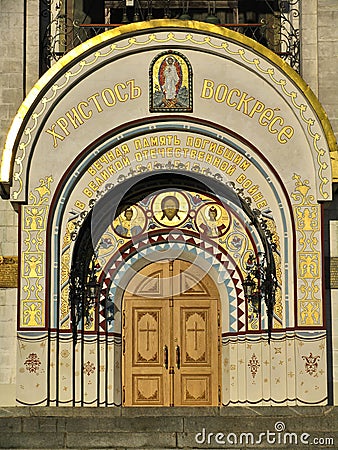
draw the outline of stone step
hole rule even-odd
[[[337,409],[333,407],[249,407],[205,408],[78,408],[19,407],[0,409],[0,449],[138,449],[142,448],[155,449],[195,449],[199,448],[218,449],[257,449],[278,448],[298,450],[313,448],[330,449],[338,449],[338,416]]]

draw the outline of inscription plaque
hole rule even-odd
[[[13,288],[18,287],[18,256],[13,256],[6,257],[4,256],[0,256],[0,288]]]

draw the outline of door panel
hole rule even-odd
[[[160,406],[169,405],[169,395],[167,371],[165,364],[165,356],[164,347],[167,340],[166,332],[169,319],[169,303],[167,300],[139,299],[128,299],[126,302],[125,317],[125,321],[130,323],[130,326],[125,326],[124,347],[125,371],[124,369],[125,386],[128,387],[125,391],[125,404],[130,405],[153,405]]]
[[[210,375],[184,375],[182,374],[180,378],[180,390],[178,387],[177,391],[180,397],[177,401],[182,406],[199,406],[212,405],[212,392],[213,388],[212,384],[212,380]]]
[[[217,315],[217,299],[201,300],[189,299],[180,299],[174,298],[174,341],[177,342],[176,350],[176,366],[174,382],[175,388],[175,405],[189,406],[193,404],[198,405],[217,405],[218,399],[218,338]]]
[[[181,326],[181,333],[180,340],[182,348],[182,359],[181,368],[205,364],[210,365],[210,343],[208,343],[209,327],[209,307],[201,308],[192,307],[187,306],[185,301],[185,305],[177,305],[176,311],[179,310]]]
[[[169,271],[170,265],[168,261],[161,261],[163,262],[154,263],[147,266],[135,274],[131,281],[129,282],[124,295],[124,299],[135,298],[169,298],[171,290],[171,283],[172,277]]]
[[[124,393],[124,404],[130,406],[177,406],[218,405],[219,367],[219,355],[218,348],[219,336],[217,291],[211,279],[200,270],[183,261],[176,260],[166,265],[162,262],[149,265],[138,274],[139,281],[133,280],[133,290],[127,290],[124,300],[123,373]],[[154,298],[142,297],[143,293],[149,295],[149,286],[157,286],[158,290],[153,288]],[[177,295],[173,295],[178,284],[182,288]]]

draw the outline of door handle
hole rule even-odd
[[[180,352],[180,348],[177,344],[176,349],[176,365],[177,369],[180,369],[180,361],[181,357]]]
[[[164,369],[168,369],[168,348],[166,344],[163,348],[164,354],[164,361],[163,366],[166,368]]]

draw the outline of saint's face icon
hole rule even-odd
[[[133,212],[131,208],[129,208],[125,210],[124,215],[127,221],[131,221],[131,220],[133,216]]]
[[[167,219],[171,221],[176,215],[179,219],[178,215],[179,207],[179,202],[177,198],[173,196],[168,196],[164,198],[163,199],[161,203],[161,207],[163,215],[162,218],[167,217]]]
[[[216,208],[213,206],[211,207],[210,208],[208,212],[209,218],[210,221],[215,222],[217,218],[218,213]]]

